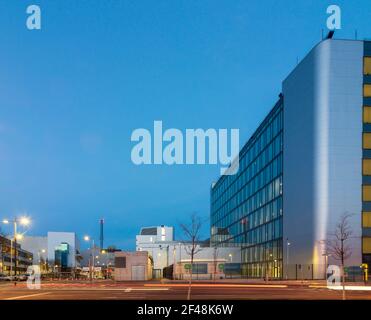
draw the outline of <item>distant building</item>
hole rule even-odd
[[[33,264],[40,266],[42,272],[52,271],[56,272],[58,271],[67,272],[81,268],[80,267],[80,262],[82,258],[80,252],[80,246],[76,234],[72,232],[48,232],[46,236],[25,236],[20,242],[23,248],[33,253]]]
[[[89,268],[91,262],[94,271],[93,278],[99,277],[110,278],[113,273],[115,264],[115,252],[121,252],[121,250],[114,247],[109,247],[105,249],[102,249],[96,246],[91,250],[90,248],[82,251],[81,254],[82,258],[81,263],[82,271],[87,274],[90,270]]]
[[[140,251],[145,248],[151,248],[153,244],[164,242],[170,242],[174,240],[174,228],[172,227],[161,225],[162,226],[149,227],[145,227],[140,229],[140,234],[136,236],[136,251]]]
[[[22,248],[32,253],[33,255],[33,264],[36,265],[40,265],[47,263],[48,257],[47,252],[48,246],[47,241],[47,237],[39,236],[25,236],[20,240],[17,241],[21,244]]]
[[[190,258],[190,243],[174,240],[174,227],[161,226],[157,227],[145,227],[140,230],[140,234],[136,236],[136,251],[146,251],[153,260],[154,278],[161,278],[163,275],[163,270],[171,266],[175,266],[179,265],[179,267],[174,268],[174,272],[181,274],[187,272],[180,267],[183,263],[187,268]],[[194,263],[196,264],[202,262],[207,264],[214,263],[216,258],[221,263],[241,263],[240,249],[239,247],[221,248],[216,249],[209,246],[209,241],[200,241],[197,245],[197,252]],[[199,268],[205,268],[203,266]]]
[[[161,225],[162,226],[144,227],[140,229],[140,234],[136,236],[136,251],[147,251],[153,259],[154,266],[152,267],[155,269],[161,269],[161,270],[169,265],[169,256],[168,251],[170,246],[174,244],[174,228],[172,227]]]
[[[14,250],[14,243],[9,239],[5,237],[0,235],[0,273],[10,275],[11,268],[14,275],[15,268],[17,274],[21,274],[27,271],[28,266],[32,265],[33,261],[33,257],[32,253],[22,248],[18,242],[16,245],[16,250]],[[12,250],[14,255],[11,255]],[[10,249],[12,245],[13,250]]]
[[[48,232],[47,236],[47,240],[48,248],[47,247],[48,259],[49,265],[59,271],[70,271],[73,269],[80,268],[80,262],[82,258],[80,252],[80,245],[76,235],[74,232]]]

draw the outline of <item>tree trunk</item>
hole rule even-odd
[[[342,300],[346,300],[345,283],[345,275],[344,258],[344,242],[342,238],[341,240],[341,262],[342,266],[341,270],[342,274],[341,273],[342,289]]]
[[[187,300],[191,300],[191,288],[192,284],[193,268],[193,258],[194,254],[192,249],[191,256],[191,263],[190,274],[188,290],[187,296]]]

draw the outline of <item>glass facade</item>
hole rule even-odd
[[[55,248],[55,265],[56,265],[63,271],[65,271],[68,267],[68,263],[69,247],[68,243],[61,243],[60,245]]]
[[[211,241],[213,245],[222,246],[241,246],[242,272],[245,276],[253,278],[263,277],[282,278],[282,216],[283,212],[282,207],[283,127],[283,100],[281,96],[281,98],[240,152],[240,164],[239,171],[236,175],[222,176],[211,188]]]

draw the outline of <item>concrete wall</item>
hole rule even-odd
[[[351,226],[356,236],[361,234],[361,198],[362,172],[361,168],[362,150],[362,71],[363,41],[324,40],[317,45],[283,82],[284,108],[284,131],[283,210],[284,268],[289,257],[289,264],[315,264],[314,276],[319,278],[324,276],[324,249],[320,241],[325,240],[334,229],[336,223],[344,212],[355,213]],[[352,244],[353,250],[352,258],[347,261],[347,265],[356,265],[361,263],[360,239],[354,239]],[[286,242],[287,237],[290,244],[288,256]]]

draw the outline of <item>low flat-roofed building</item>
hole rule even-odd
[[[152,277],[152,261],[149,256],[148,252],[144,251],[138,251],[134,252],[115,252],[115,269],[114,273],[116,281],[141,281],[150,280]]]

